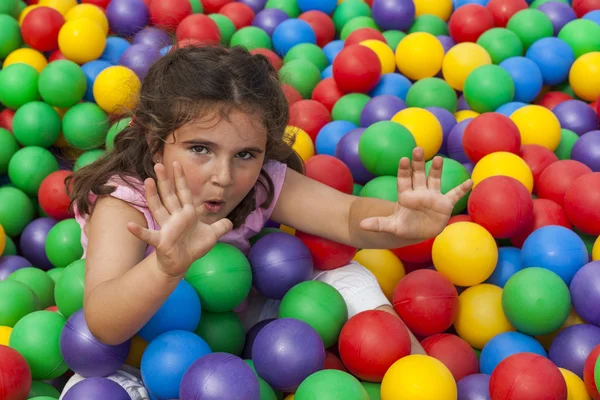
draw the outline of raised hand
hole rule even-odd
[[[368,231],[389,233],[402,238],[417,240],[425,240],[436,236],[444,229],[450,217],[455,204],[471,189],[473,182],[468,180],[444,194],[441,193],[441,178],[443,161],[441,157],[434,157],[428,176],[425,172],[425,164],[423,148],[415,148],[412,157],[412,169],[409,158],[400,159],[397,182],[398,190],[398,201],[392,215],[367,218],[361,221],[361,228]]]
[[[130,232],[144,242],[154,247],[159,265],[165,274],[175,277],[184,275],[188,268],[194,261],[203,256],[213,248],[219,238],[232,229],[232,224],[230,220],[224,218],[212,224],[205,224],[198,219],[193,202],[193,198],[180,162],[173,162],[174,183],[169,179],[164,164],[157,163],[154,168],[157,177],[158,187],[154,180],[149,178],[144,181],[146,201],[154,218],[161,228],[157,230],[148,229],[131,222],[127,226]]]

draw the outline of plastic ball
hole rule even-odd
[[[558,119],[562,128],[570,130],[580,135],[594,130],[598,128],[598,116],[588,104],[582,101],[576,100],[567,100],[553,108],[552,111]]]
[[[416,143],[416,146],[423,148],[425,160],[430,160],[433,156],[437,154],[441,147],[443,138],[442,126],[436,117],[430,112],[421,108],[409,107],[399,112],[393,116],[392,121],[403,126],[410,131]]]
[[[335,157],[328,155],[317,155],[310,158],[305,165],[305,170],[306,176],[322,183],[344,193],[351,194],[353,190],[353,180],[351,171],[342,161]]]
[[[600,172],[595,172],[577,178],[569,187],[566,192],[564,199],[565,210],[568,218],[574,226],[584,232],[595,236],[600,235],[600,214],[595,206],[600,194],[599,188],[600,176]]]
[[[85,102],[74,106],[67,111],[63,118],[63,134],[65,139],[68,144],[76,148],[86,150],[98,147],[105,143],[106,136],[109,128],[109,121],[105,112],[96,104]]]
[[[0,44],[0,59],[4,59],[12,52],[21,46],[23,41],[19,24],[16,20],[9,15],[5,14],[0,14],[1,37]]]
[[[29,13],[23,20],[21,26],[21,32],[25,43],[37,50],[44,52],[50,51],[58,48],[58,35],[61,28],[65,21],[65,19],[61,13],[52,8],[43,6],[37,8]]]
[[[582,19],[577,19],[566,24],[561,30],[558,35],[558,38],[564,40],[572,49],[576,59],[578,59],[587,53],[597,52],[600,51],[600,40],[597,35],[600,34],[600,27],[593,21]],[[588,62],[582,60],[582,65]],[[571,74],[574,73],[572,69]]]
[[[555,85],[563,82],[568,78],[570,69],[575,59],[574,53],[570,46],[564,41],[558,38],[550,37],[538,40],[530,46],[525,56],[535,62],[541,72],[544,84],[549,85]]]
[[[368,127],[378,122],[384,121],[388,121],[398,112],[406,108],[406,103],[394,95],[382,95],[374,97],[366,104],[361,113],[360,120],[360,125],[363,127]]]
[[[444,57],[444,51],[443,47],[439,41],[434,35],[424,32],[416,32],[408,35],[400,41],[395,51],[396,61],[399,71],[409,79],[417,80],[434,76],[440,71]]]
[[[85,270],[85,259],[78,259],[65,267],[62,275],[55,286],[55,300],[61,314],[68,318],[81,308],[83,308],[84,288]]]
[[[405,270],[403,264],[393,252],[385,249],[364,249],[357,252],[354,259],[356,261],[374,274],[385,296],[391,301],[393,297],[394,291],[399,282],[405,275]]]
[[[494,152],[503,151],[518,154],[521,144],[521,137],[518,128],[512,120],[502,114],[496,113],[484,113],[471,121],[465,128],[462,143],[465,153],[473,163],[477,163],[485,156]]]
[[[338,120],[338,121],[334,121],[327,124],[322,128],[317,135],[315,142],[317,153],[322,154],[334,155],[338,143],[347,133],[358,127],[350,121]]]
[[[141,44],[134,44],[126,49],[123,53],[120,59],[120,63],[121,65],[130,69],[135,72],[138,77],[143,80],[147,74],[152,64],[160,58],[159,48],[157,48]]]
[[[78,260],[83,254],[83,249],[80,242],[81,228],[74,218],[70,218],[59,222],[49,231],[46,243],[46,253],[51,263],[58,268],[67,266],[74,261]]]
[[[413,1],[407,0],[385,0],[383,1],[374,2],[372,6],[373,17],[378,26],[383,30],[407,30],[414,21],[416,9]]]
[[[63,16],[71,9],[77,5],[76,0],[41,0],[37,3],[41,6],[45,6],[53,8],[60,12]]]
[[[25,267],[11,273],[7,278],[7,280],[15,280],[24,284],[30,288],[38,298],[41,309],[44,309],[53,305],[54,305],[54,289],[55,285],[53,280],[41,268]]]
[[[597,238],[595,242],[594,242],[592,254],[592,260],[597,261],[595,260],[600,260],[600,239]]]
[[[58,163],[55,157],[49,150],[41,147],[29,146],[19,150],[14,154],[9,163],[8,172],[11,181],[15,186],[31,196],[36,195],[43,179],[51,173],[59,169]]]
[[[442,68],[442,72],[446,82],[456,90],[463,90],[466,79],[476,68],[484,65],[491,64],[491,59],[489,55],[483,47],[474,43],[465,42],[458,44],[449,50],[444,58]]]
[[[16,110],[26,104],[40,99],[40,95],[38,89],[39,72],[31,66],[26,64],[18,63],[9,66],[0,71],[0,101],[4,106],[12,108]]]
[[[506,26],[506,28],[516,33],[523,43],[525,49],[527,49],[535,42],[543,38],[553,36],[553,26],[549,17],[541,11],[536,9],[526,9],[518,12],[511,17]]]
[[[523,183],[531,194],[533,187],[533,175],[528,165],[518,156],[514,154],[506,152],[494,152],[483,157],[475,166],[472,174],[472,178],[474,182],[474,187],[487,178],[498,175],[512,177]]]
[[[437,78],[424,78],[419,81],[414,83],[408,91],[406,98],[406,104],[410,107],[418,107],[422,108],[433,107],[437,107],[442,108],[452,113],[456,112],[457,102],[457,97],[455,91],[445,82],[441,79]]]
[[[377,29],[368,27],[364,27],[352,31],[344,41],[344,47],[347,47],[353,44],[359,44],[364,41],[371,40],[379,42],[385,46],[386,46],[386,42],[385,38],[381,32]]]
[[[173,31],[188,17],[192,14],[192,7],[190,1],[180,0],[170,0],[155,3],[151,3],[147,10],[149,11],[150,22],[154,25],[169,31]],[[141,5],[138,10],[142,9],[146,9],[145,5]],[[193,14],[197,16],[202,14]],[[207,14],[211,13],[206,10]]]
[[[66,58],[79,64],[82,64],[99,58],[102,54],[106,45],[106,37],[102,28],[99,24],[94,21],[84,18],[67,21],[61,28],[58,37],[58,41],[59,49]]]
[[[0,224],[8,236],[14,237],[19,235],[34,216],[34,207],[32,202],[25,192],[14,187],[2,187],[0,190]]]
[[[25,358],[16,350],[5,345],[0,345],[0,378],[2,381],[2,391],[3,399],[8,400],[18,400],[27,398],[31,388],[32,382],[32,376],[30,368]]]
[[[458,399],[463,400],[485,400],[489,399],[489,384],[490,376],[486,374],[476,373],[465,377],[457,382],[458,395]]]
[[[273,33],[272,37],[274,49],[281,55],[283,56],[294,46],[301,43],[309,43],[316,44],[316,36],[314,31],[310,25],[305,21],[295,18],[291,18],[280,23]]]
[[[600,353],[600,345],[595,347],[589,354],[586,359],[584,366],[583,378],[587,392],[589,395],[587,399],[585,400],[589,400],[589,396],[590,396],[595,400],[600,396],[596,383],[595,374],[595,367],[597,363]]]
[[[476,354],[472,347],[467,342],[455,335],[447,334],[437,334],[428,337],[421,342],[422,347],[428,355],[442,361],[450,371],[457,382],[467,376],[477,373],[479,370],[479,362]]]
[[[594,101],[600,94],[600,75],[599,71],[600,61],[600,52],[594,52],[581,55],[573,64],[569,74],[569,82],[575,93],[580,97],[588,101]]]
[[[535,62],[528,58],[522,57],[511,57],[501,62],[499,66],[506,70],[511,77],[515,87],[514,101],[529,103],[533,101],[541,92],[543,84],[543,77],[539,68]]]
[[[564,3],[555,1],[548,1],[539,6],[538,9],[548,16],[553,26],[553,34],[557,35],[564,26],[569,22],[576,19],[575,13],[568,3]]]
[[[215,352],[224,352],[236,355],[241,355],[244,347],[245,339],[245,332],[244,327],[240,318],[234,311],[218,313],[203,312],[200,322],[194,332],[205,340],[210,347]]]
[[[13,132],[14,136],[19,143],[24,146],[34,146],[48,148],[59,138],[61,131],[61,120],[58,114],[52,106],[47,103],[39,101],[32,101],[18,108],[13,119]]]
[[[596,326],[588,324],[576,324],[563,329],[558,333],[553,341],[548,353],[551,361],[556,365],[571,371],[583,379],[586,360],[596,346],[600,345],[600,328]]]
[[[398,123],[390,121],[382,121],[374,124],[367,128],[360,138],[358,149],[361,162],[369,172],[378,176],[385,175],[395,176],[397,173],[398,165],[401,158],[412,156],[412,152],[416,145],[415,139],[409,130],[404,126]],[[378,158],[372,158],[375,154]]]
[[[600,172],[600,155],[599,151],[600,137],[600,130],[593,130],[595,131],[590,131],[582,135],[573,145],[571,149],[571,159],[581,162],[591,168],[595,172]]]
[[[491,339],[484,347],[481,352],[480,360],[481,366],[481,372],[488,375],[493,373],[498,364],[508,357],[514,354],[526,352],[541,355],[539,356],[547,357],[546,351],[540,343],[532,337],[520,332],[506,332],[498,335]]]
[[[600,322],[600,315],[596,309],[590,306],[600,294],[596,288],[600,277],[600,262],[594,261],[583,266],[575,275],[570,285],[570,290],[573,306],[578,315],[585,321],[595,325]]]
[[[367,46],[355,45],[351,45],[343,49],[338,55],[333,62],[333,76],[339,88],[346,93],[355,92],[366,93],[375,87],[381,75],[381,63],[376,53]]]
[[[312,62],[302,59],[296,59],[298,60],[293,60],[283,66],[279,71],[279,76],[282,82],[289,85],[298,91],[302,98],[306,99],[310,98],[313,91],[317,85],[321,80],[321,75],[319,70]]]
[[[206,44],[215,43],[219,43],[221,37],[221,33],[217,24],[217,23],[207,16],[202,14],[194,14],[186,17],[177,25],[176,34],[178,41],[182,41],[186,39],[194,39]]]
[[[482,65],[473,70],[468,76],[464,83],[464,93],[465,99],[472,110],[480,113],[493,111],[505,104],[513,100],[515,93],[515,84],[510,74],[504,69],[499,66],[493,65]]]
[[[565,380],[567,387],[568,398],[572,396],[572,400],[590,400],[590,396],[586,390],[586,386],[582,379],[572,372],[568,370],[563,368],[559,368],[559,369]]]
[[[29,48],[19,48],[10,53],[4,60],[2,67],[4,69],[13,64],[23,63],[31,66],[40,72],[48,65],[48,61],[42,53],[36,50]]]
[[[479,38],[476,43],[484,48],[490,56],[494,64],[499,64],[507,59],[523,55],[524,50],[522,42],[514,32],[504,28],[493,28],[483,33]]]
[[[534,181],[534,191],[537,187],[537,184],[542,173],[545,169],[558,160],[558,156],[543,146],[532,144],[521,146],[520,155],[530,168],[531,169]]]
[[[109,31],[109,23],[105,11],[101,8],[95,5],[91,4],[79,4],[72,8],[65,14],[64,19],[67,21],[74,19],[82,18],[86,18],[94,21],[100,25],[103,29],[106,36]]]
[[[450,35],[456,43],[469,42],[476,42],[481,35],[488,30],[494,28],[494,20],[493,15],[488,9],[481,5],[477,4],[468,4],[458,8],[451,16],[448,23],[448,27]]]
[[[379,40],[375,40],[374,39],[361,41],[359,44],[368,48],[375,52],[378,57],[381,64],[381,74],[393,73],[396,69],[396,63],[394,51],[389,47],[386,43]]]
[[[112,66],[118,64],[121,56],[126,49],[132,45],[125,39],[121,37],[117,36],[109,36],[106,40],[106,45],[104,50],[101,56],[100,60],[104,61],[108,61]]]
[[[306,132],[301,129],[291,126],[287,126],[284,132],[284,140],[288,143],[293,140],[293,144],[292,147],[305,162],[314,155],[315,151],[313,142],[310,136]]]
[[[83,97],[86,91],[86,76],[80,67],[72,61],[66,60],[59,60],[49,64],[42,72],[39,77],[38,85],[41,96],[44,101],[53,106],[61,108],[67,108],[72,106],[79,102]]]
[[[103,70],[97,77],[93,86],[93,93],[97,104],[106,112],[111,113],[132,109],[134,107],[141,84],[140,80],[131,69],[121,66],[113,66]]]
[[[99,377],[93,377],[78,382],[68,389],[64,396],[64,400],[75,400],[83,398],[95,399],[98,398],[110,398],[116,400],[126,400],[130,397],[127,391],[114,381],[107,378]]]
[[[36,294],[24,283],[14,280],[4,280],[0,282],[0,292],[4,296],[0,304],[0,326],[12,327],[25,316],[40,309],[40,304]],[[2,260],[4,269],[21,269],[27,267],[18,265],[19,258],[13,258],[7,259],[6,255]],[[6,278],[14,271],[7,271]],[[7,265],[11,260],[13,265]]]
[[[333,107],[332,112],[332,119],[338,121],[348,121],[357,126],[360,125],[360,118],[365,106],[369,102],[370,98],[368,95],[361,93],[349,93],[340,98]]]
[[[296,236],[303,241],[310,251],[313,258],[314,268],[321,270],[331,270],[348,264],[357,252],[356,248],[340,243],[339,243],[303,232],[296,231]]]
[[[323,400],[335,400],[339,396],[349,400],[367,400],[369,396],[366,390],[356,378],[346,372],[329,369],[325,369],[312,375],[303,381],[294,395],[294,400],[309,400],[317,397]]]

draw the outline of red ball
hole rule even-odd
[[[326,353],[324,365],[323,369],[334,369],[339,370],[344,372],[348,372],[346,368],[340,359],[334,354],[330,351],[327,350]]]
[[[591,11],[600,10],[600,0],[572,0],[572,7],[576,14],[578,18],[582,18],[586,14]]]
[[[53,312],[59,312],[58,306],[54,305],[55,306],[50,306],[45,309],[45,310]]]
[[[505,27],[512,16],[518,12],[525,9],[529,7],[525,0],[490,0],[487,5],[486,8],[492,13],[496,27]]]
[[[244,27],[250,26],[255,16],[255,14],[251,7],[243,3],[236,2],[232,2],[224,5],[219,11],[219,13],[229,18],[233,23],[238,30]]]
[[[415,271],[428,268],[431,266],[431,262],[419,263],[415,263],[402,261],[405,271],[406,274],[408,274],[414,271]]]
[[[48,52],[58,48],[58,35],[61,28],[65,22],[65,20],[61,13],[54,9],[49,7],[42,6],[35,9],[28,13],[22,22],[21,28],[21,32],[24,42],[32,48],[42,52]]]
[[[250,53],[254,55],[259,54],[264,56],[267,57],[271,64],[278,72],[280,68],[281,68],[283,64],[283,60],[274,52],[271,50],[263,48],[257,48],[250,51]]]
[[[340,357],[350,373],[362,380],[373,382],[381,382],[387,370],[398,360],[410,354],[411,350],[411,344],[409,334],[403,323],[395,316],[384,311],[376,310],[372,310],[359,313],[349,319],[340,332],[339,341],[339,349]]]
[[[511,119],[504,115],[497,113],[491,112],[482,114],[474,118],[467,126],[464,132],[463,139],[463,146],[465,153],[473,163],[477,163],[480,159],[489,154],[496,152],[508,152],[518,154],[521,146],[521,138],[519,130],[515,123]]]
[[[594,400],[600,400],[600,394],[598,391],[596,386],[594,372],[595,366],[600,355],[600,345],[597,345],[588,356],[585,362],[584,366],[583,377],[586,388],[588,393],[592,398]]]
[[[563,208],[553,201],[545,199],[533,199],[533,218],[527,228],[509,239],[515,247],[522,247],[523,244],[528,236],[535,230],[544,226],[555,225],[563,226],[570,229],[571,225]]]
[[[341,90],[336,82],[333,78],[329,77],[319,82],[315,87],[310,98],[317,101],[325,106],[329,112],[331,112],[335,104],[344,94]]]
[[[309,134],[314,141],[318,133],[324,125],[332,121],[332,118],[329,110],[322,104],[315,100],[300,100],[292,105],[290,108],[290,112],[289,125],[299,127]]]
[[[344,48],[354,44],[358,44],[365,40],[378,40],[386,44],[386,40],[381,32],[375,29],[371,28],[361,28],[356,30],[349,34],[344,43]]]
[[[204,14],[207,14],[216,13],[225,5],[232,2],[234,0],[201,0],[203,7]]]
[[[316,36],[316,43],[319,47],[323,47],[335,39],[335,34],[336,32],[333,20],[326,14],[317,10],[312,10],[304,13],[299,16],[298,19],[305,21],[313,28]]]
[[[338,86],[343,92],[348,93],[357,92],[362,93],[366,93],[375,87],[379,80],[381,75],[381,63],[376,53],[368,47],[360,45],[351,45],[343,49],[336,57],[333,62],[332,68],[333,76]]]
[[[552,200],[561,206],[564,206],[564,197],[570,185],[579,177],[593,172],[588,166],[578,161],[572,160],[560,160],[553,163],[544,170],[539,177],[537,184],[537,189],[538,197]]]
[[[24,357],[17,351],[10,347],[4,345],[0,345],[0,399],[5,400],[20,400],[27,399],[31,388],[32,378],[30,367]]]
[[[429,263],[432,259],[432,249],[435,238],[432,238],[416,244],[390,250],[401,260],[413,263]]]
[[[539,105],[540,105],[551,110],[555,107],[563,102],[570,100],[573,100],[573,98],[567,94],[562,92],[554,91],[550,91],[543,96],[539,101]]]
[[[92,4],[105,9],[109,4],[111,0],[82,0],[81,3],[84,4]]]
[[[185,39],[193,39],[201,43],[206,43],[219,44],[221,35],[219,28],[215,21],[206,15],[202,14],[194,14],[188,16],[183,19],[176,30],[177,41],[181,41]]]
[[[449,220],[448,225],[459,222],[473,222],[470,216],[468,215],[462,214],[458,214],[460,215],[452,216]]]
[[[596,100],[596,106],[595,110],[598,116],[600,116],[600,98]]]
[[[499,363],[492,373],[489,385],[491,400],[567,400],[567,388],[565,380],[557,366],[547,358],[533,353],[523,352],[509,356]]]
[[[287,84],[282,84],[282,89],[288,101],[288,104],[291,105],[298,101],[302,100],[303,99],[301,95],[298,91],[298,90],[291,86]]]
[[[424,339],[421,343],[422,347],[428,355],[441,361],[450,371],[457,382],[468,375],[479,373],[479,362],[476,354],[471,346],[464,340],[456,335],[448,334],[437,334]]]
[[[38,193],[39,204],[46,214],[52,218],[59,220],[62,220],[73,217],[72,213],[68,210],[70,202],[69,196],[67,194],[66,186],[64,180],[73,173],[71,171],[59,170],[48,175],[42,182],[39,188]]]
[[[321,154],[310,157],[305,164],[306,176],[344,193],[348,194],[352,194],[353,190],[353,178],[350,169],[340,160],[330,155]]]
[[[495,24],[494,17],[491,11],[482,5],[476,4],[468,4],[460,7],[451,15],[448,24],[449,33],[456,43],[465,42],[476,42],[480,35],[488,30],[494,28]]]
[[[150,16],[150,22],[154,25],[170,31],[175,31],[185,18],[192,15],[193,11],[189,0],[162,0],[158,1],[152,1],[149,8]],[[202,26],[200,26],[195,29],[202,31],[204,30]],[[198,20],[197,23],[206,23],[205,20]],[[177,36],[178,40],[181,40],[178,34]]]
[[[521,232],[528,227],[533,219],[533,200],[527,188],[520,182],[512,177],[502,176],[492,176],[481,181],[472,191],[468,200],[468,211],[472,221],[484,227],[494,238],[509,238]]]
[[[534,183],[534,190],[541,174],[547,167],[558,160],[558,158],[554,152],[540,145],[530,144],[521,146],[520,156],[528,165],[533,173]]]
[[[61,60],[68,60],[68,58],[64,56],[64,54],[58,49],[56,49],[49,55],[48,60],[49,63],[54,61]]]
[[[578,177],[569,187],[564,198],[564,206],[566,214],[571,223],[578,229],[585,233],[596,236],[600,235],[600,172],[595,172]]]
[[[410,331],[417,335],[424,337],[444,332],[453,324],[457,314],[459,305],[456,287],[446,278],[437,271],[426,269],[419,269],[408,274],[400,280],[394,292],[393,299],[393,307]]]
[[[16,111],[8,109],[3,109],[5,110],[0,111],[0,128],[8,129],[11,133],[12,131],[12,124],[14,116],[14,115]]]
[[[300,239],[308,248],[312,256],[314,268],[321,270],[332,270],[349,264],[357,252],[356,248],[340,243],[299,231],[296,231],[296,237]]]

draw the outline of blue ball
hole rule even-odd
[[[316,34],[310,25],[305,21],[298,19],[288,19],[279,24],[273,33],[272,38],[273,45],[276,52],[283,56],[292,48],[297,45],[303,43],[309,43],[316,44]]]
[[[583,19],[591,20],[592,21],[599,25],[600,25],[600,10],[594,10],[585,14],[582,18]]]
[[[122,55],[131,45],[126,39],[119,37],[115,36],[111,36],[107,38],[105,47],[104,51],[100,57],[101,60],[105,60],[114,65],[118,65],[120,59]]]
[[[527,105],[526,103],[518,102],[511,102],[503,105],[498,108],[495,112],[498,113],[502,114],[508,117],[509,117],[517,110]]]
[[[321,73],[322,80],[323,79],[327,79],[325,78],[333,77],[332,66],[333,65],[328,65]]]
[[[486,281],[486,282],[503,288],[511,276],[522,269],[521,258],[521,250],[514,247],[500,247],[498,253],[498,260],[493,273]]]
[[[406,101],[407,94],[412,85],[411,81],[409,79],[398,73],[389,73],[381,76],[380,80],[374,88],[369,92],[369,96],[373,97],[387,94],[399,97],[401,100]]]
[[[515,87],[514,101],[528,103],[532,102],[541,91],[543,84],[543,77],[540,70],[534,61],[524,57],[511,57],[501,62],[499,66],[506,70],[513,79]]]
[[[534,61],[537,65],[543,77],[543,83],[546,85],[557,85],[566,81],[569,75],[570,69],[575,60],[575,56],[571,46],[563,40],[556,37],[547,37],[537,41],[530,46],[526,53],[526,57]]]
[[[102,60],[95,60],[89,62],[82,65],[81,68],[85,75],[86,76],[87,86],[86,92],[84,96],[84,100],[91,102],[95,102],[95,99],[93,95],[93,85],[98,75],[105,69],[113,65],[110,62]]]
[[[476,4],[481,5],[485,7],[489,2],[489,0],[453,0],[453,5],[454,10],[455,10],[462,6],[470,4]]]
[[[524,268],[533,267],[539,267],[547,269],[557,274],[569,285],[576,272],[588,262],[589,256],[584,241],[573,231],[562,226],[554,225],[539,228],[530,234],[522,246],[521,257],[522,264]]]
[[[143,354],[141,362],[141,373],[144,384],[156,399],[178,399],[180,386],[184,374],[191,364],[203,356],[213,352],[204,340],[193,332],[174,330],[160,335],[150,343]]]
[[[336,56],[343,50],[344,46],[344,41],[342,40],[334,40],[325,45],[322,49],[329,63],[332,64]]]
[[[318,133],[315,142],[316,154],[325,154],[335,156],[335,150],[338,143],[344,135],[352,130],[357,128],[357,126],[349,121],[337,120],[329,123],[322,127]]]
[[[544,357],[548,357],[547,353],[541,344],[537,340],[532,337],[519,332],[505,332],[493,337],[483,348],[480,355],[480,372],[486,374],[491,374],[501,361],[514,354],[525,352],[537,354]]]
[[[326,14],[332,14],[335,10],[338,4],[338,0],[297,0],[298,8],[303,12],[305,12],[313,10],[320,11]]]
[[[145,325],[141,329],[137,334],[149,343],[158,336],[168,331],[179,330],[194,332],[200,322],[201,312],[201,305],[199,296],[193,287],[186,280],[181,280],[175,289],[163,304]]]

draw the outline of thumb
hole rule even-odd
[[[395,227],[391,218],[387,217],[371,217],[365,219],[360,222],[360,227],[364,230],[374,232],[383,232],[388,233],[395,234]]]
[[[225,218],[222,219],[218,221],[217,221],[210,225],[210,226],[215,234],[216,238],[218,239],[220,238],[227,233],[233,228],[233,224],[232,223],[229,219]]]

